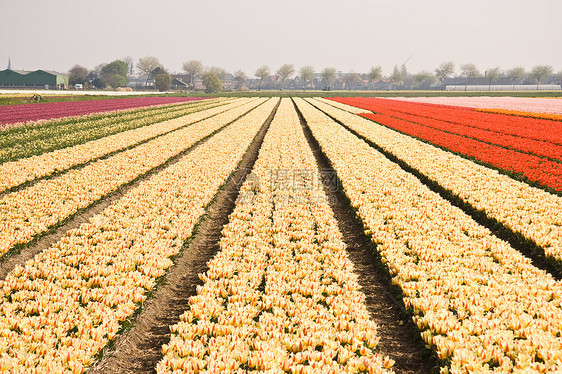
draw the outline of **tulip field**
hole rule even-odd
[[[85,106],[81,109],[64,106],[50,111],[18,105],[0,109],[0,195],[0,371],[11,373],[246,373],[562,373],[562,120],[562,99],[533,105],[533,98],[488,105],[432,99],[330,98],[148,98],[120,107],[106,100],[67,103]],[[199,257],[207,266],[195,269],[198,281],[180,281],[189,256]],[[165,327],[165,342],[144,332],[141,343],[134,333],[161,324]],[[193,254],[198,239],[205,237],[214,242],[213,251]],[[156,301],[166,304],[175,314],[152,312]],[[205,228],[222,216],[216,235]],[[354,220],[341,218],[346,208]],[[191,295],[180,300],[174,293]]]
[[[103,112],[150,106],[184,102],[194,100],[197,98],[175,97],[137,97],[135,98],[114,99],[77,101],[16,105],[0,106],[0,129],[2,125],[45,119],[48,119],[89,114],[99,112]]]

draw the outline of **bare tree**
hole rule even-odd
[[[381,66],[377,66],[375,67],[371,67],[371,68],[368,74],[369,81],[370,81],[372,85],[372,89],[374,90],[374,83],[382,78],[382,68]]]
[[[335,81],[337,77],[337,70],[333,67],[326,67],[321,73],[321,75],[326,85],[326,89],[329,90],[331,89],[331,86]]]
[[[303,82],[304,87],[306,88],[309,83],[314,79],[314,68],[311,66],[302,66],[300,70],[300,77]]]
[[[129,69],[129,75],[132,75],[133,73],[134,61],[132,57],[130,56],[126,56],[120,60],[124,62],[128,65]]]
[[[501,74],[501,70],[500,67],[493,67],[495,68],[488,69],[486,72],[486,77],[490,85],[494,82],[498,80]]]
[[[74,65],[69,71],[69,83],[70,85],[81,84],[85,83],[86,78],[88,75],[88,69],[80,65]]]
[[[183,65],[183,69],[190,77],[190,87],[193,88],[193,79],[201,75],[204,72],[203,65],[200,60],[191,60],[189,61],[184,63]]]
[[[553,73],[553,69],[552,66],[544,65],[537,65],[532,68],[530,74],[529,72],[529,77],[532,79],[537,81],[537,89],[540,84],[541,80],[546,77],[550,77]]]
[[[437,79],[431,72],[423,70],[413,75],[412,79],[414,83],[416,88],[421,89],[429,89],[435,83]]]
[[[461,71],[463,75],[467,78],[467,85],[470,78],[476,77],[480,75],[480,73],[478,69],[475,64],[471,63],[467,63],[460,66]]]
[[[349,73],[345,75],[344,80],[345,89],[352,90],[350,89],[358,88],[358,86],[362,85],[363,81],[361,77],[356,73]]]
[[[283,64],[276,72],[276,74],[280,77],[281,81],[281,87],[280,85],[281,92],[283,89],[284,81],[288,78],[294,74],[295,70],[294,66],[291,64]]]
[[[403,82],[404,77],[403,76],[402,72],[396,65],[393,69],[393,73],[391,74],[390,78],[394,85],[396,86]]]
[[[247,78],[246,74],[241,70],[236,70],[238,71],[234,72],[234,78],[236,82],[236,89],[241,90],[243,87]]]
[[[524,67],[514,67],[507,72],[507,76],[513,81],[518,83],[522,83],[524,79],[527,74]]]
[[[161,67],[162,67],[162,65],[156,57],[148,56],[144,57],[142,57],[138,59],[137,65],[137,69],[139,69],[146,77],[145,88],[148,83],[148,81],[150,78],[151,74],[156,68]]]
[[[455,70],[454,65],[455,64],[451,61],[447,62],[444,62],[439,65],[440,66],[435,69],[435,72],[437,77],[440,81],[442,85],[444,84],[444,80],[449,77],[453,75]]]
[[[259,91],[261,91],[261,87],[264,80],[268,78],[270,75],[270,70],[268,66],[264,65],[257,69],[255,73],[254,74],[256,77],[260,79],[259,87]]]

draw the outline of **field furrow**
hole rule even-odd
[[[110,157],[96,161],[82,168],[72,170],[52,179],[42,180],[31,186],[4,196],[0,200],[0,255],[27,243],[36,236],[50,229],[82,209],[86,208],[121,186],[131,182],[186,150],[198,141],[209,135],[263,103],[265,99],[254,101],[250,100],[247,104],[240,106],[191,126],[172,132]]]
[[[202,106],[194,107],[192,113],[174,119],[156,123],[125,131],[81,144],[57,150],[28,158],[20,159],[16,161],[0,164],[0,194],[32,180],[45,177],[92,161],[108,155],[128,148],[156,137],[195,123],[229,110],[246,102],[243,98],[229,103],[224,102],[217,106]]]
[[[546,256],[562,263],[562,219],[559,213],[562,206],[562,198],[513,179],[496,171],[477,164],[473,162],[382,126],[315,100],[313,104],[351,129],[404,162],[431,180],[457,196],[476,210],[484,212],[488,217],[501,223],[511,230],[542,247]]]
[[[382,373],[392,362],[376,352],[378,339],[375,324],[370,320],[351,263],[347,257],[342,237],[318,177],[319,173],[313,154],[305,138],[292,102],[283,98],[281,104],[265,138],[254,168],[242,187],[233,213],[220,241],[221,250],[209,264],[209,270],[202,276],[205,283],[190,300],[189,310],[181,316],[181,322],[172,327],[172,340],[163,347],[164,356],[156,371],[160,373],[171,373],[177,371],[219,373],[227,371],[248,370],[279,372],[327,372],[331,370],[350,372],[362,371]]]
[[[124,322],[133,315],[154,287],[158,278],[163,276],[185,241],[191,236],[193,227],[204,213],[206,207],[229,176],[278,101],[273,98],[233,123],[172,165],[141,184],[101,213],[79,228],[71,231],[56,244],[12,272],[2,284],[0,306],[0,329],[4,332],[0,337],[0,353],[3,369],[16,373],[27,373],[33,368],[50,372],[82,372],[93,363],[97,355],[119,332]]]
[[[402,288],[405,304],[414,311],[414,318],[424,340],[435,349],[444,367],[451,372],[473,372],[487,370],[509,372],[526,370],[540,372],[561,370],[562,340],[559,333],[562,326],[562,286],[548,274],[531,265],[529,260],[438,195],[432,192],[417,179],[307,102],[299,99],[297,103],[315,137],[336,170],[346,192],[392,275],[394,283]]]

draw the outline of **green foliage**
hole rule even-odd
[[[155,76],[155,87],[160,91],[166,91],[171,89],[172,79],[171,75],[166,73],[161,73]]]
[[[206,92],[210,93],[213,92],[221,92],[223,88],[223,85],[217,74],[215,72],[211,71],[204,74],[202,78],[202,82],[203,84],[206,88]]]
[[[126,85],[128,81],[128,64],[120,60],[116,60],[102,67],[101,72],[101,82],[103,86],[110,86],[111,88],[115,88]]]

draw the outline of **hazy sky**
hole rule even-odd
[[[193,59],[201,60],[205,66],[220,66],[231,72],[242,68],[250,77],[258,67],[265,64],[274,71],[284,63],[294,64],[297,70],[304,65],[311,65],[318,71],[330,65],[342,71],[367,72],[371,66],[382,65],[384,75],[390,74],[394,66],[405,62],[409,72],[432,70],[443,61],[453,61],[457,69],[461,63],[473,62],[483,71],[495,65],[505,69],[520,65],[529,68],[538,64],[551,64],[556,72],[562,70],[562,0],[546,0],[311,0],[157,0],[0,0],[0,69],[5,69],[10,57],[13,69],[44,69],[65,72],[77,63],[91,69],[97,65],[130,55],[136,63],[139,57],[150,55],[157,57],[169,71],[180,72],[183,62]]]

